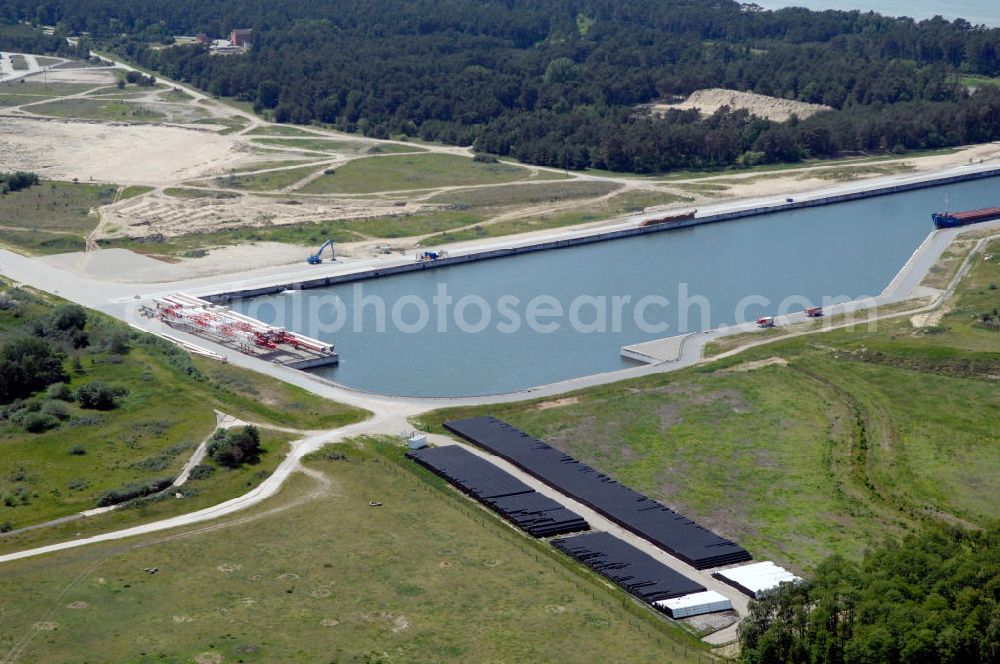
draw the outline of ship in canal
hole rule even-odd
[[[961,212],[949,212],[949,211],[934,213],[931,215],[936,228],[941,229],[958,227],[980,222],[996,219],[1000,219],[1000,207],[991,207],[974,210]]]

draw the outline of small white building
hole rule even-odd
[[[654,605],[659,609],[665,612],[672,618],[677,619],[720,611],[732,610],[732,605],[729,599],[715,591],[703,591],[665,600],[656,601]]]
[[[770,561],[764,561],[714,572],[712,576],[736,588],[754,599],[758,599],[767,592],[776,588],[783,582],[798,583],[803,580],[781,567]]]

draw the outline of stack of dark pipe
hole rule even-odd
[[[408,451],[407,456],[443,478],[468,495],[478,500],[533,537],[549,537],[588,529],[587,521],[550,498],[538,493],[519,480],[487,461],[457,445]]]
[[[619,483],[607,476],[504,422],[492,417],[477,417],[444,423],[447,429],[482,448],[497,455],[565,494],[588,506],[624,528],[640,536],[698,569],[714,567],[751,560],[750,554],[735,543],[716,534],[661,504]]]
[[[633,546],[608,533],[590,533],[574,537],[554,539],[552,544],[589,568],[609,579],[633,595],[648,603],[705,591],[705,587],[666,566]]]

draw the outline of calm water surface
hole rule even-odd
[[[382,393],[421,396],[449,396],[494,394],[628,366],[620,356],[620,346],[712,327],[779,312],[779,303],[790,296],[798,296],[786,309],[798,312],[806,302],[821,303],[828,297],[856,298],[880,293],[932,228],[929,213],[943,208],[946,194],[954,210],[1000,204],[1000,177],[852,202],[787,212],[619,240],[437,269],[286,295],[263,297],[234,303],[233,308],[265,321],[333,342],[341,356],[340,366],[321,370],[322,375],[349,386]],[[491,310],[491,319],[479,333],[462,332],[455,323],[454,306],[465,296],[478,296]],[[558,324],[556,331],[540,331],[527,326],[527,303],[540,296],[552,297],[536,313],[562,306],[564,317],[535,317],[537,324]],[[433,298],[443,287],[454,300],[440,332]],[[377,331],[378,307],[371,303],[356,317],[351,315],[362,297],[386,303],[386,331]],[[479,305],[467,302],[461,319],[476,326],[482,320]],[[615,326],[612,297],[630,297],[630,304],[621,306],[620,326]],[[523,321],[516,327],[498,305],[505,296],[511,312]],[[635,304],[650,296],[661,298],[648,305],[637,322]],[[430,316],[423,330],[413,331],[421,321],[418,302],[424,302]],[[567,313],[576,299],[582,327],[572,325]],[[391,310],[396,304],[404,330],[392,324]],[[605,311],[606,331],[599,331],[598,309]]]

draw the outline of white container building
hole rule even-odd
[[[729,599],[715,591],[705,591],[690,594],[675,598],[657,601],[654,604],[657,608],[667,613],[670,617],[677,619],[709,613],[733,609]]]
[[[712,576],[736,588],[754,599],[758,599],[767,592],[776,588],[783,582],[798,583],[803,580],[781,567],[770,561],[764,561],[714,572]]]

